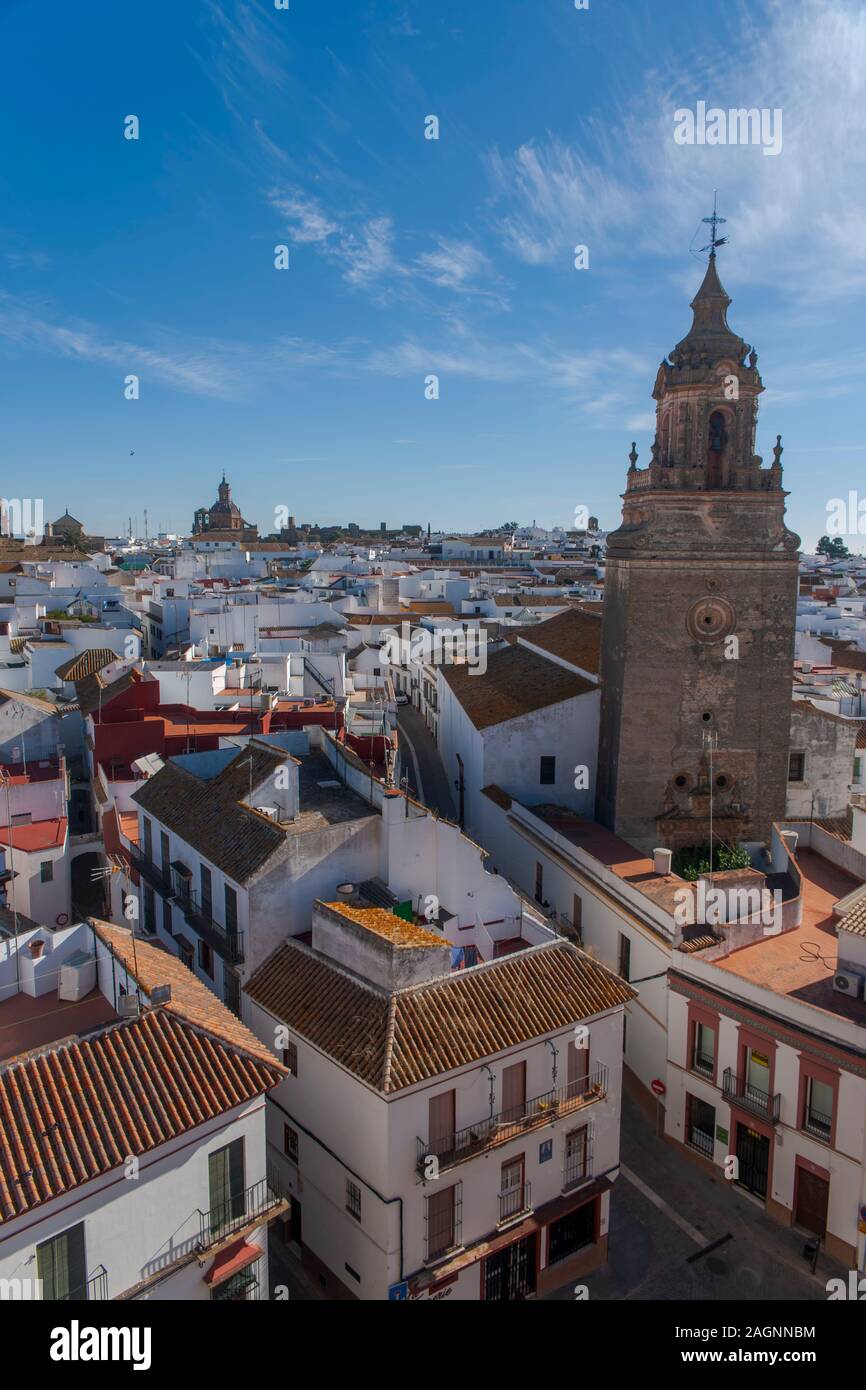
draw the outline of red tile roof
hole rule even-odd
[[[275,1061],[270,1067],[199,1029],[162,1007],[132,1021],[115,1024],[93,1037],[26,1058],[0,1071],[0,1222],[19,1216],[124,1164],[130,1155],[139,1156],[264,1093],[280,1079],[283,1071]]]

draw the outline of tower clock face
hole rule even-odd
[[[707,595],[694,603],[689,610],[686,621],[689,633],[695,640],[706,643],[713,643],[723,640],[733,631],[736,624],[736,615],[732,604],[726,599],[717,595]]]

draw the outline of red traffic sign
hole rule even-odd
[[[666,1092],[666,1084],[659,1079],[653,1079],[651,1082],[651,1091],[658,1097],[663,1096]]]

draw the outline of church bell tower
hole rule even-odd
[[[716,270],[715,214],[708,268],[692,304],[693,322],[688,334],[662,362],[655,381],[656,431],[648,466],[641,468],[632,444],[620,527],[608,537],[602,647],[602,695],[597,804],[598,819],[642,849],[699,845],[709,841],[711,811],[714,843],[769,840],[772,821],[785,815],[799,540],[786,526],[780,436],[769,467],[754,453],[758,398],[763,389],[755,352],[727,324],[728,298]]]

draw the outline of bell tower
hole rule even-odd
[[[602,649],[602,694],[597,803],[597,818],[640,848],[695,846],[709,841],[711,812],[714,842],[769,840],[772,820],[785,815],[799,540],[786,526],[780,436],[768,468],[754,451],[759,396],[763,389],[755,351],[727,325],[729,298],[717,276],[715,215],[708,267],[692,305],[692,328],[660,366],[655,380],[656,432],[648,466],[641,469],[632,444],[620,527],[608,537]]]

